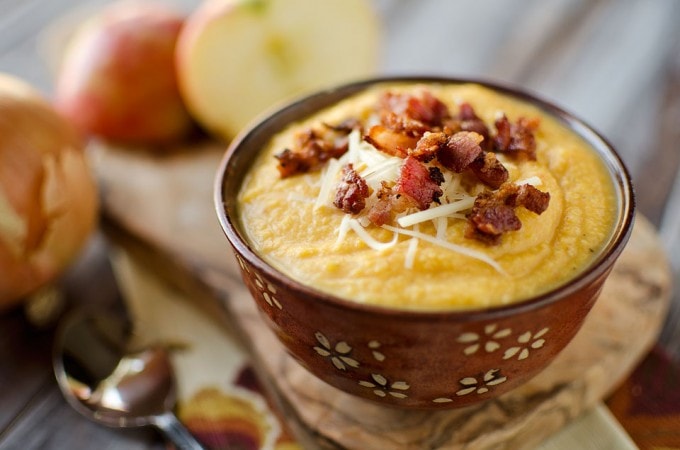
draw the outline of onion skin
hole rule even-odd
[[[86,160],[83,143],[79,135],[36,90],[24,82],[8,75],[0,74],[0,311],[15,305],[41,287],[55,280],[78,255],[97,224],[98,200],[96,183]]]

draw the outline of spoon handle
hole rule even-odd
[[[168,439],[180,450],[205,450],[205,448],[191,435],[187,429],[177,418],[172,412],[168,412],[156,417],[154,421],[154,425],[163,432]]]

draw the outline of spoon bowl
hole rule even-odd
[[[53,354],[55,375],[59,386],[68,403],[87,418],[110,427],[130,427],[155,426],[180,449],[199,449],[203,448],[178,420],[172,411],[176,401],[176,390],[173,370],[167,350],[160,346],[138,349],[131,348],[132,324],[122,316],[111,313],[88,314],[81,312],[76,312],[66,319],[59,328]]]

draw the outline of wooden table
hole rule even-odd
[[[636,186],[639,210],[656,225],[674,266],[676,284],[680,283],[680,49],[680,4],[671,0],[572,0],[481,2],[457,0],[399,1],[382,0],[374,2],[384,24],[384,59],[380,71],[387,74],[422,73],[484,77],[523,85],[584,118],[611,140],[630,169]],[[0,449],[164,448],[156,432],[145,430],[120,433],[85,421],[66,405],[56,387],[51,370],[50,354],[54,332],[53,324],[35,325],[26,310],[19,308],[0,316]],[[58,16],[79,7],[95,8],[109,2],[104,0],[0,0],[0,71],[20,76],[50,96],[52,89],[52,76],[40,34]],[[68,307],[82,303],[119,304],[107,258],[107,243],[97,234],[80,261],[61,282]],[[659,342],[678,361],[680,361],[680,298],[677,293]],[[174,1],[189,10],[191,1]]]

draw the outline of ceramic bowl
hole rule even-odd
[[[498,396],[526,382],[546,367],[577,333],[595,302],[614,263],[629,238],[634,218],[634,198],[629,175],[611,145],[588,125],[563,110],[518,89],[481,81],[420,77],[373,79],[326,90],[296,101],[268,115],[238,136],[231,144],[222,161],[215,182],[215,204],[221,225],[236,255],[244,281],[266,322],[290,354],[315,376],[344,392],[395,407],[431,409],[461,407]],[[554,116],[584,139],[600,154],[610,173],[617,191],[618,207],[615,230],[600,256],[580,275],[550,292],[509,306],[460,311],[420,311],[394,309],[360,304],[320,292],[291,279],[265,262],[250,246],[239,224],[236,199],[244,176],[259,151],[274,135],[285,127],[368,87],[385,81],[455,83],[474,82],[535,105]]]

